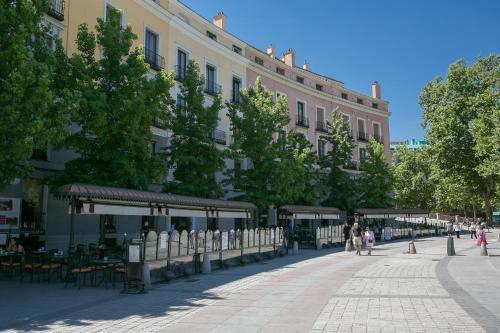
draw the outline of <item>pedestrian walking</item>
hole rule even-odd
[[[481,246],[484,242],[485,246],[486,244],[487,246],[486,233],[484,225],[480,225],[478,230],[477,231],[477,240],[476,242],[477,246]]]
[[[476,228],[477,228],[475,224],[471,222],[469,229],[470,232],[470,236],[472,240],[474,238],[477,239]]]
[[[373,231],[371,229],[369,225],[366,229],[364,236],[366,242],[366,246],[368,251],[368,255],[371,255],[372,249],[374,245],[375,241],[375,235]]]
[[[448,236],[452,236],[453,234],[453,224],[450,220],[447,224],[447,230]]]
[[[354,246],[356,250],[356,255],[362,256],[361,255],[361,250],[363,237],[363,233],[362,229],[358,223],[354,223],[352,230],[352,235]]]
[[[455,222],[455,224],[453,224],[453,230],[456,235],[457,239],[461,237],[460,236],[461,227],[458,222]]]
[[[344,238],[345,242],[350,241],[351,228],[349,224],[348,224],[346,220],[343,226],[343,230]]]

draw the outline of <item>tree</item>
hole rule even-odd
[[[80,24],[76,44],[79,52],[62,64],[68,68],[68,74],[62,77],[65,86],[72,91],[75,97],[71,114],[71,120],[78,128],[64,141],[64,147],[71,149],[77,154],[77,158],[66,163],[65,168],[52,179],[54,183],[81,182],[131,188],[146,189],[152,181],[158,180],[165,170],[162,158],[151,151],[150,145],[152,135],[150,127],[155,117],[167,119],[171,102],[169,92],[174,80],[163,71],[159,71],[153,79],[149,77],[149,66],[144,61],[144,52],[142,47],[131,49],[133,41],[137,38],[129,26],[122,28],[120,24],[120,11],[110,9],[107,22],[97,19],[96,33],[90,31],[86,24]],[[99,49],[101,53],[100,61],[94,58]]]
[[[415,150],[411,150],[401,144],[397,149],[393,156],[392,172],[393,176],[395,200],[398,207],[405,208],[415,208],[430,209],[434,207],[435,182],[431,177],[431,158],[426,148]]]
[[[173,193],[213,198],[219,197],[221,193],[220,185],[215,180],[215,174],[225,166],[222,155],[211,138],[217,126],[219,112],[222,107],[220,96],[215,96],[211,105],[207,107],[204,106],[205,102],[203,90],[205,80],[200,76],[198,66],[194,61],[190,61],[187,66],[185,80],[181,88],[181,92],[178,98],[178,103],[171,121],[172,134],[167,154],[168,166],[173,169],[174,180],[165,183],[165,189]]]
[[[42,18],[49,8],[48,1],[36,0],[11,0],[0,3],[0,73],[0,189],[16,178],[21,178],[29,174],[31,170],[29,162],[34,148],[46,149],[49,143],[54,144],[61,139],[64,129],[65,120],[64,111],[64,99],[57,98],[53,91],[54,86],[57,82],[54,73],[56,66],[54,53],[47,43],[49,38],[53,38],[50,34],[49,26],[42,24]],[[61,52],[61,47],[59,42],[57,51]]]
[[[478,58],[477,62],[470,67],[462,60],[456,62],[451,65],[444,80],[439,77],[428,83],[421,92],[420,103],[423,109],[424,120],[423,124],[427,131],[426,136],[429,143],[431,153],[435,158],[434,166],[439,173],[445,175],[450,179],[461,179],[464,191],[473,190],[471,198],[475,195],[481,195],[488,220],[491,220],[491,202],[494,198],[499,178],[498,164],[499,138],[493,134],[498,133],[499,96],[498,81],[500,74],[500,56],[492,55],[485,58]]]
[[[282,201],[282,194],[277,190],[273,178],[280,167],[281,152],[283,148],[283,142],[279,139],[286,135],[284,128],[289,124],[288,107],[286,98],[280,97],[274,103],[272,94],[265,90],[261,83],[260,78],[257,78],[255,85],[247,90],[242,92],[240,104],[228,104],[228,116],[231,122],[231,128],[233,132],[234,140],[226,154],[228,158],[235,161],[235,167],[226,170],[225,174],[226,178],[225,183],[232,186],[233,191],[237,192],[236,198],[252,202],[262,211],[266,210],[271,205],[279,205]],[[240,168],[242,160],[247,160],[248,168]]]
[[[325,170],[326,175],[325,184],[328,197],[323,203],[324,205],[333,206],[352,213],[356,205],[356,183],[347,172],[342,169],[351,162],[352,151],[354,144],[352,139],[349,134],[350,132],[349,124],[337,110],[332,111],[332,120],[327,126],[328,133],[321,138],[329,143],[332,149],[327,154],[320,162],[321,167]]]
[[[286,204],[297,204],[312,205],[316,203],[324,191],[321,172],[318,166],[318,158],[316,154],[313,150],[313,147],[304,134],[290,131],[287,135],[282,135],[278,140],[282,145],[283,149],[278,152],[280,166],[276,168],[271,181],[271,187],[277,195],[277,201],[274,205]]]
[[[361,168],[363,172],[359,180],[360,200],[360,204],[366,208],[386,208],[391,206],[392,202],[390,195],[392,188],[392,178],[389,166],[387,164],[383,145],[372,138],[370,138],[367,148],[367,156],[361,160]]]

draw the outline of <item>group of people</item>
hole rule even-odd
[[[365,242],[368,251],[368,255],[371,255],[373,247],[375,243],[375,233],[369,225],[366,228],[364,232],[362,228],[357,222],[353,224],[352,229],[347,222],[344,225],[343,230],[345,242],[351,242],[354,246],[356,250],[355,255],[361,256],[361,252],[363,241]]]
[[[21,244],[17,244],[17,243],[15,238],[11,238],[8,243],[4,251],[16,253],[21,253],[21,254],[25,252],[24,248]]]
[[[472,221],[465,220],[463,224],[465,226],[469,225],[468,229],[470,233],[470,239],[476,239],[477,246],[479,246],[483,243],[487,244],[486,239],[486,223],[482,222],[482,224],[480,219],[477,224]],[[460,234],[462,227],[458,222],[454,222],[450,221],[447,226],[447,231],[449,236],[455,234],[457,238],[460,238]]]

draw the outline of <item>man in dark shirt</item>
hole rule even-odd
[[[348,224],[346,220],[343,227],[343,231],[345,242],[346,244],[349,239],[350,242],[350,234],[351,228],[349,224]]]

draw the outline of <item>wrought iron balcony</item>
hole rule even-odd
[[[328,132],[327,126],[327,122],[321,121],[317,121],[316,124],[316,130],[322,132],[326,132],[324,133]]]
[[[214,142],[222,145],[226,145],[227,141],[226,131],[218,130],[217,129],[213,131],[211,137]]]
[[[299,126],[307,128],[309,128],[309,123],[308,118],[304,117],[298,117],[296,120],[296,125]]]
[[[205,83],[205,87],[204,92],[210,95],[214,95],[213,96],[220,94],[222,89],[221,90],[221,85],[216,84],[216,82],[212,80],[206,80]]]
[[[176,67],[175,65],[175,71],[174,78],[175,80],[180,82],[184,82],[186,78],[186,67],[177,65]]]
[[[49,15],[60,21],[63,21],[64,19],[65,0],[51,0],[50,2],[50,6],[48,12]]]
[[[384,139],[383,136],[379,135],[374,135],[373,137],[377,142],[382,144],[384,143]]]
[[[156,50],[145,49],[145,62],[149,64],[152,69],[157,70],[157,71],[165,68],[165,61],[164,57],[160,55],[155,52]]]
[[[363,141],[368,142],[368,136],[366,132],[358,132],[358,139],[359,141]]]

